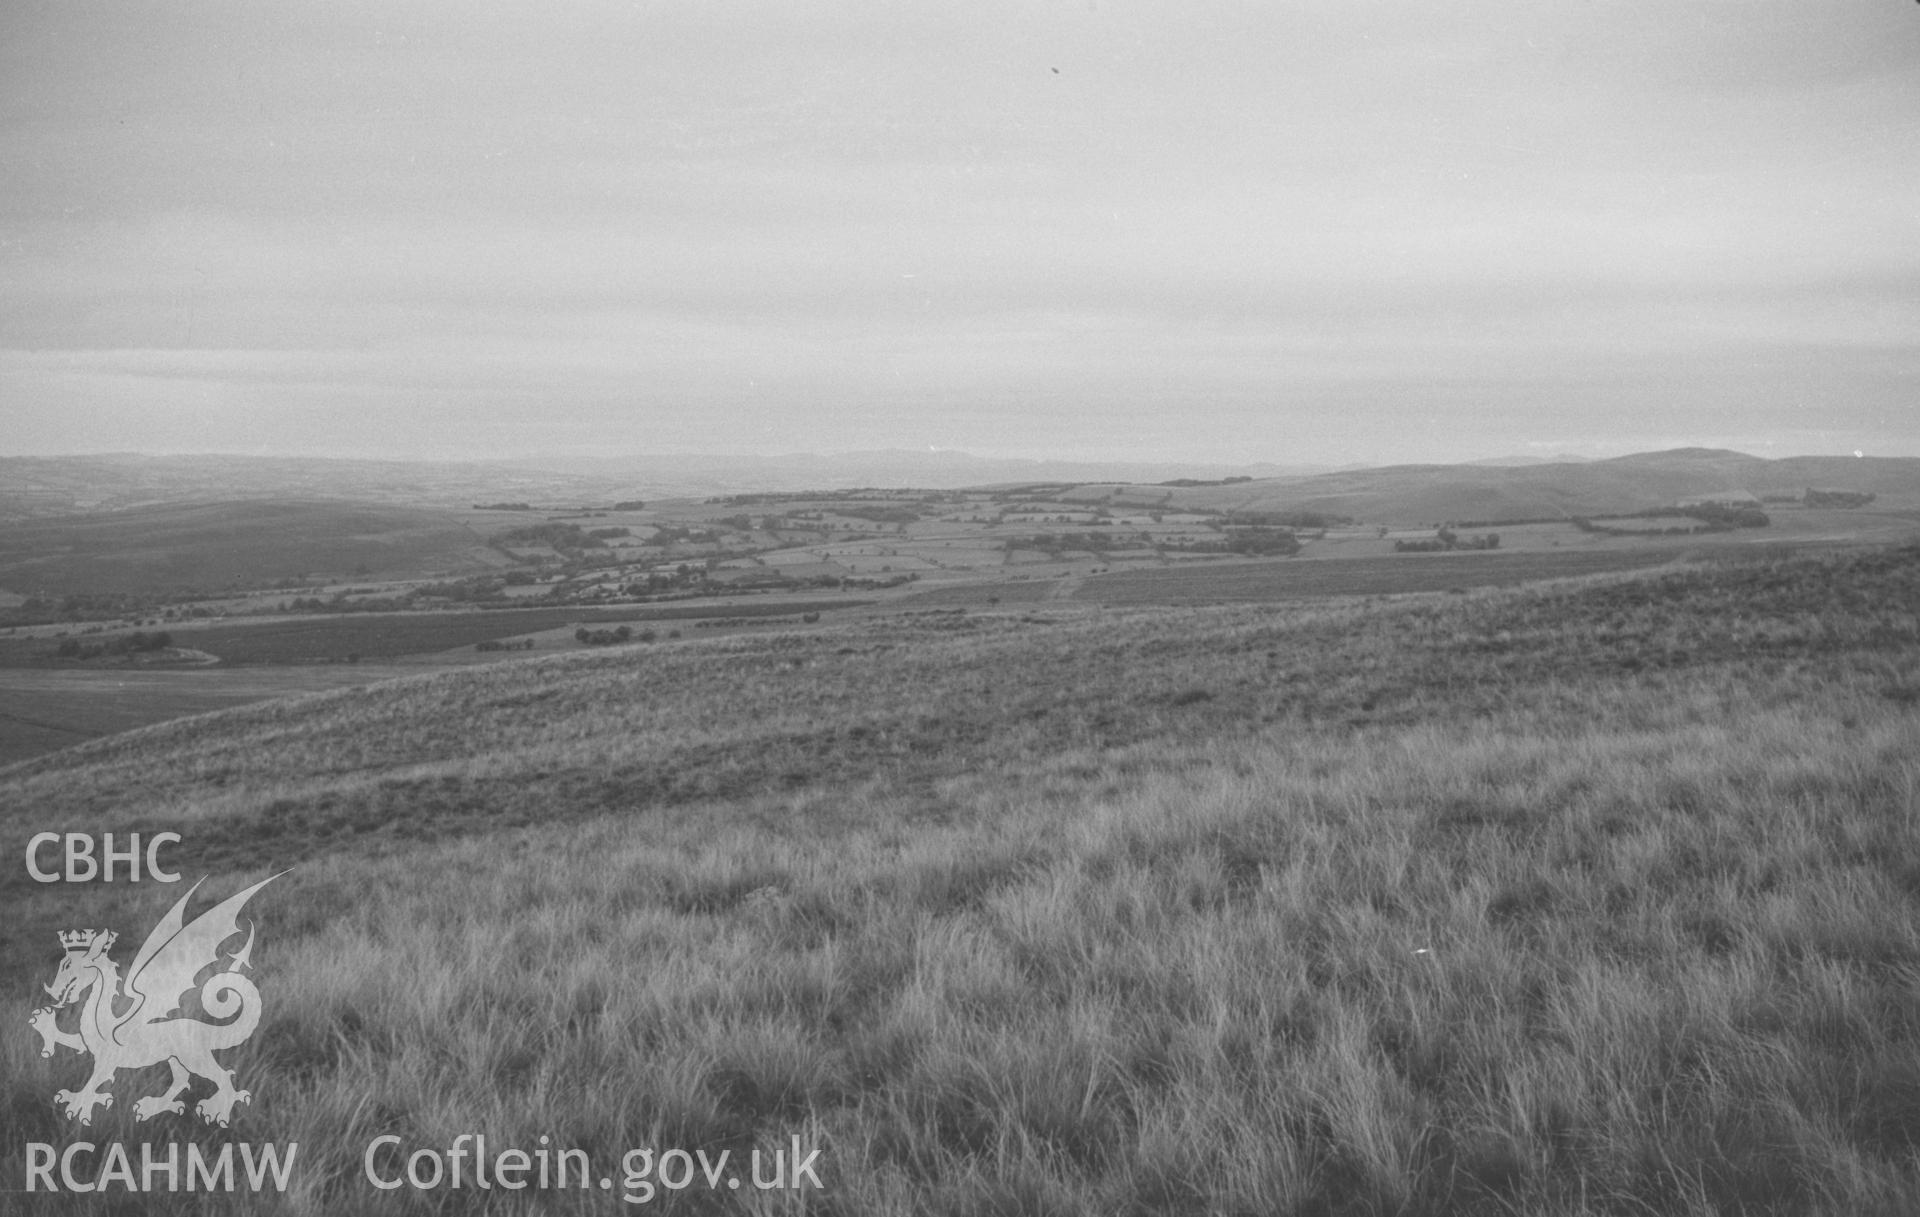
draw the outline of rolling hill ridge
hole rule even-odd
[[[484,539],[451,513],[424,508],[339,500],[268,499],[214,502],[173,503],[79,517],[50,517],[16,522],[0,532],[0,588],[31,595],[197,589],[210,591],[233,585],[248,587],[315,574],[367,577],[484,570],[500,561],[488,558]]]
[[[1169,505],[1245,511],[1311,511],[1382,523],[1485,521],[1489,523],[1621,514],[1669,506],[1686,499],[1726,495],[1797,495],[1809,488],[1869,492],[1888,500],[1887,508],[1920,509],[1920,459],[1804,456],[1772,460],[1724,450],[1681,449],[1593,461],[1497,467],[1463,465],[1399,466],[1209,487],[1121,491],[1129,499],[1146,492]]]

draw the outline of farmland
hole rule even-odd
[[[909,582],[992,582],[1024,575],[1092,572],[1096,568],[1159,569],[1254,556],[1370,557],[1421,544],[1446,525],[1505,530],[1505,548],[1586,548],[1610,534],[1624,548],[1661,543],[1666,533],[1724,531],[1739,513],[1717,522],[1685,496],[1721,494],[1757,506],[1753,492],[1722,489],[1742,482],[1771,492],[1754,519],[1784,541],[1896,543],[1920,526],[1920,462],[1761,461],[1729,453],[1659,453],[1588,465],[1511,471],[1444,467],[1365,471],[1307,479],[1234,479],[1228,484],[1023,484],[950,490],[879,489],[741,494],[710,498],[539,505],[497,502],[460,509],[314,499],[182,503],[18,522],[0,547],[0,589],[12,604],[5,617],[19,624],[283,612],[291,601],[335,611],[389,607],[418,611],[536,599],[546,605],[630,602],[744,589],[887,588]],[[1870,490],[1776,492],[1797,478],[1843,476]],[[1561,488],[1549,504],[1506,492],[1541,485]]]
[[[551,1138],[611,1164],[630,1145],[743,1152],[799,1139],[820,1151],[824,1188],[807,1206],[845,1213],[1897,1214],[1920,1204],[1919,908],[1912,860],[1920,851],[1920,549],[1720,558],[1467,593],[1171,607],[1033,603],[888,610],[849,620],[511,660],[185,719],[74,747],[0,772],[7,840],[43,825],[181,831],[180,865],[219,894],[292,866],[256,904],[266,1022],[231,1061],[255,1096],[234,1136],[303,1145],[283,1212],[608,1212],[602,1194],[372,1191],[360,1151],[381,1133],[429,1147],[474,1130],[505,1146]],[[36,889],[13,871],[0,880],[3,972],[43,979],[60,927],[150,924],[173,894],[136,888]],[[14,1143],[65,1136],[45,1097],[75,1075],[70,1053],[44,1060],[6,1040],[4,1134]],[[101,1114],[95,1140],[226,1136],[193,1124],[137,1125],[123,1103]],[[224,1211],[225,1200],[156,1196],[148,1211]],[[697,1188],[655,1197],[663,1211],[713,1211]],[[0,1022],[22,1023],[27,999],[10,996]]]
[[[1452,591],[1641,568],[1760,546],[1820,547],[1895,542],[1920,534],[1920,516],[1898,465],[1867,470],[1879,491],[1773,497],[1759,527],[1733,529],[1698,509],[1621,496],[1640,484],[1666,492],[1718,479],[1732,467],[1720,458],[1651,456],[1607,468],[1591,502],[1634,506],[1631,516],[1482,522],[1463,535],[1406,517],[1375,522],[1308,509],[1281,484],[1255,480],[1155,487],[1032,483],[948,490],[876,489],[738,494],[699,500],[539,506],[500,500],[463,509],[320,501],[167,505],[84,517],[40,517],[14,529],[0,565],[16,585],[0,606],[0,756],[16,758],[171,716],[272,694],[271,676],[224,683],[231,668],[341,666],[361,671],[327,683],[366,684],[380,677],[371,664],[466,666],[498,659],[506,642],[543,653],[577,650],[576,629],[637,645],[684,627],[710,633],[832,624],[841,609],[872,616],[937,607],[1188,605]],[[1520,484],[1533,474],[1392,470],[1337,478],[1339,486],[1372,485],[1364,504],[1466,506],[1482,499],[1431,497],[1457,480]],[[7,675],[24,668],[69,673],[57,693]],[[167,634],[167,648],[129,649],[135,631]],[[1776,481],[1788,475],[1764,461],[1741,474]],[[302,677],[280,686],[292,693],[311,687]],[[1413,497],[1379,498],[1396,485]]]

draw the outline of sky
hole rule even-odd
[[[1349,464],[1728,446],[1757,454],[1920,455],[1920,22],[1911,0],[1406,0],[828,2],[824,0],[10,0],[0,8],[0,455],[132,451],[467,459],[535,454],[846,452],[898,448],[1057,459]]]

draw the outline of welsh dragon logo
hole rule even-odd
[[[197,1104],[197,1113],[209,1123],[228,1126],[234,1105],[251,1100],[249,1091],[234,1088],[232,1071],[221,1066],[212,1054],[245,1042],[260,1022],[261,998],[256,986],[239,971],[249,967],[254,938],[251,921],[240,949],[222,958],[221,947],[240,933],[238,914],[244,904],[277,875],[240,891],[184,925],[184,908],[201,883],[196,883],[153,928],[131,962],[124,984],[109,951],[118,936],[110,931],[83,929],[58,934],[65,955],[51,985],[44,986],[54,1003],[34,1011],[28,1023],[42,1038],[41,1056],[50,1057],[59,1045],[93,1057],[92,1075],[80,1091],[61,1090],[54,1096],[68,1117],[89,1125],[96,1107],[111,1107],[114,1097],[105,1091],[119,1069],[137,1069],[166,1062],[172,1078],[165,1093],[135,1100],[136,1118],[142,1121],[164,1112],[183,1114],[181,1097],[195,1074],[212,1082],[217,1090]],[[195,992],[195,978],[210,968],[218,969],[197,986],[198,1005],[218,1023],[187,1016],[181,1004]],[[57,1026],[60,1011],[84,998],[75,1032]]]

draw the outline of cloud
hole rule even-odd
[[[1248,418],[1281,408],[1296,435],[1321,408],[1392,444],[1429,415],[1470,454],[1497,449],[1515,411],[1581,430],[1610,393],[1712,418],[1725,400],[1783,420],[1817,397],[1842,421],[1911,395],[1920,238],[1909,196],[1917,159],[1905,122],[1920,101],[1913,14],[1860,0],[1544,5],[1508,0],[1420,8],[1350,0],[1285,5],[885,6],[678,1],[479,9],[442,0],[284,5],[210,3],[181,14],[79,1],[14,5],[0,40],[0,155],[16,171],[0,204],[0,388],[40,412],[35,434],[54,435],[90,393],[125,426],[149,391],[156,416],[219,399],[270,432],[283,395],[411,416],[423,433],[457,415],[491,438],[531,434],[529,399],[586,433],[633,401],[731,442],[807,415],[854,447],[865,432],[939,428],[943,446],[989,448],[1015,423],[1036,445],[1079,434],[1084,409],[1150,422],[1107,432],[1113,456],[1149,455],[1170,434],[1150,421],[1157,402],[1182,401],[1187,440],[1235,451]]]

